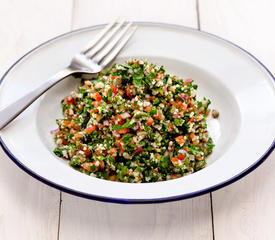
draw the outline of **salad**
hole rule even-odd
[[[115,64],[109,69],[100,72],[96,79],[82,80],[82,85],[62,100],[64,118],[56,120],[58,128],[53,135],[57,146],[53,151],[56,155],[69,161],[70,165],[88,175],[108,180],[133,183],[162,181],[181,177],[200,170],[206,166],[206,158],[212,151],[214,144],[207,130],[206,118],[210,112],[209,108],[210,100],[204,98],[200,101],[196,97],[197,86],[192,79],[181,79],[166,73],[163,66],[157,66],[146,61],[136,60],[120,64]],[[214,110],[213,117],[218,117],[218,112]]]

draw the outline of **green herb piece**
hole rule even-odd
[[[133,82],[134,86],[138,88],[139,87],[143,84],[143,80],[144,74],[143,72],[137,72],[139,73],[135,73],[133,76]]]
[[[184,122],[184,120],[180,118],[175,118],[174,121],[175,125],[178,126],[182,126]]]
[[[112,101],[112,90],[111,87],[108,91],[108,101]]]

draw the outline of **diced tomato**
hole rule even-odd
[[[97,101],[93,101],[92,104],[93,106],[94,104],[94,108],[96,108],[101,105],[101,103]]]
[[[131,100],[132,98],[131,92],[130,94],[131,89],[130,85],[127,85],[126,90],[126,94]]]
[[[102,151],[96,150],[95,153],[98,157],[99,156],[101,152]]]
[[[184,80],[185,84],[188,84],[192,82],[192,80],[193,79],[189,78]]]
[[[114,146],[112,149],[111,147],[109,151],[110,155],[116,155],[117,154],[117,150]]]
[[[152,70],[152,66],[150,66],[149,69],[150,73]]]
[[[63,123],[67,128],[69,126],[71,122],[67,120],[64,120]]]
[[[176,140],[178,144],[182,144],[185,143],[184,135],[183,137],[182,135],[175,138],[175,140]]]
[[[70,126],[74,129],[78,130],[82,127],[80,125],[73,123],[71,123]]]
[[[151,101],[153,101],[155,98],[155,96],[152,96],[148,99]]]
[[[72,150],[71,154],[74,155],[76,154],[76,151],[74,150]]]
[[[203,115],[199,115],[196,117],[196,121],[201,121],[203,119]]]
[[[66,100],[67,104],[70,104],[75,105],[76,103],[74,98],[70,96],[66,96],[68,97],[65,97],[65,102]]]
[[[83,83],[87,86],[91,86],[92,84],[92,82],[87,80]]]
[[[120,152],[123,153],[124,153],[124,150],[122,144],[118,139],[115,144],[115,145],[120,146]]]
[[[196,159],[200,161],[202,160],[202,157],[200,156],[196,156]]]
[[[123,128],[119,130],[116,131],[120,134],[125,134],[129,132],[129,129],[127,128]]]
[[[190,123],[194,121],[194,117],[192,117],[189,121],[188,123]]]
[[[100,102],[102,98],[100,94],[99,93],[95,93],[93,97],[94,97],[95,100],[99,102],[99,100]]]
[[[120,143],[120,152],[123,153],[125,152],[122,145]]]
[[[146,106],[145,110],[146,112],[150,112],[151,110],[151,106]]]
[[[111,75],[110,74],[110,79],[113,80],[115,79],[115,76]]]
[[[132,97],[130,93],[126,91],[126,95],[131,99],[132,99]]]
[[[144,149],[141,147],[136,148],[133,152],[135,153],[138,153],[142,151]]]
[[[152,125],[154,121],[152,118],[148,118],[147,120],[147,124],[150,125]]]
[[[125,120],[120,120],[122,121],[118,122],[118,125],[122,126],[125,122]]]
[[[180,160],[184,160],[185,156],[184,154],[178,154],[178,156]]]
[[[60,135],[61,134],[61,130],[57,130],[59,131],[55,134],[57,135]]]
[[[81,166],[83,168],[86,170],[91,172],[91,170],[90,166],[91,168],[91,166],[95,166],[95,162],[90,162],[86,163],[82,163]],[[98,171],[99,167],[96,167],[92,172],[94,172]]]
[[[81,133],[76,133],[74,136],[76,140],[77,138],[77,140],[82,138],[83,136],[83,134]]]
[[[183,103],[182,106],[182,108],[184,111],[185,112],[187,108],[187,104],[185,103]]]
[[[177,158],[173,157],[171,160],[173,163],[178,162],[180,160]]]
[[[114,121],[118,123],[118,124],[124,119],[120,116],[122,115],[117,114],[119,115],[114,116]]]
[[[85,130],[88,134],[92,133],[93,131],[97,129],[97,126],[93,125],[88,126]]]
[[[177,105],[177,108],[186,110],[187,108],[187,104],[182,102],[183,101],[179,101],[176,105]]]
[[[139,60],[138,61],[137,59],[136,64],[139,65]]]
[[[172,174],[171,177],[173,179],[180,178],[182,176],[179,174]]]
[[[180,160],[177,158],[173,157],[171,160],[172,164],[175,166],[179,166],[181,164],[181,160]]]
[[[89,156],[90,155],[90,151],[87,147],[85,150],[82,151],[84,151],[86,156]]]
[[[63,140],[62,141],[62,144],[65,145],[69,144],[68,143],[63,137],[59,139]]]
[[[105,150],[104,150],[101,152],[105,155],[107,155],[107,151]]]
[[[112,91],[115,95],[119,92],[118,91],[117,87],[112,84],[110,84]]]
[[[104,117],[99,114],[98,113],[96,119],[98,123],[99,121],[100,123],[100,120]]]
[[[78,146],[78,149],[82,150],[85,154],[87,156],[91,155],[90,154],[90,150],[85,146],[85,148],[82,144],[81,146]]]
[[[158,112],[156,116],[153,117],[156,119],[160,119],[161,117],[160,113]]]
[[[190,137],[188,137],[190,141],[193,141],[193,139],[195,136],[196,135],[192,132],[189,136]]]
[[[118,94],[119,92],[121,96],[123,96],[125,92],[126,91],[124,91],[120,89],[118,89]]]
[[[117,179],[117,175],[111,175],[110,177],[109,175],[109,180],[112,181],[116,181]]]
[[[99,112],[98,111],[97,107],[100,105],[98,103],[100,102],[95,101],[91,103],[93,104],[95,108],[90,110],[89,113],[91,114]]]

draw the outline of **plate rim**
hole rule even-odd
[[[275,139],[261,157],[251,165],[236,175],[222,182],[207,188],[196,191],[189,193],[168,197],[161,198],[141,199],[114,198],[95,195],[78,191],[58,184],[41,176],[33,171],[27,167],[17,158],[13,154],[8,148],[0,135],[0,145],[9,158],[20,168],[28,174],[34,178],[47,185],[59,190],[76,196],[99,201],[115,203],[132,204],[137,204],[158,203],[174,201],[186,199],[196,197],[208,193],[212,192],[224,187],[237,181],[256,169],[256,168],[262,164],[273,151],[275,148]],[[268,68],[264,64],[248,51],[236,44],[228,40],[211,33],[200,30],[194,28],[176,24],[163,23],[159,22],[151,22],[135,21],[134,23],[138,25],[151,26],[167,27],[174,28],[180,30],[186,30],[200,33],[212,38],[219,40],[237,48],[257,62],[267,73],[273,80],[275,83],[275,78]],[[59,35],[44,42],[38,45],[26,53],[13,63],[0,79],[0,87],[3,82],[5,78],[12,69],[25,58],[35,51],[53,41],[72,34],[88,30],[93,30],[104,26],[107,24],[97,24],[99,25],[94,25],[76,29]]]

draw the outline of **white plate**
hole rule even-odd
[[[205,169],[188,176],[173,180],[155,183],[146,183],[138,184],[113,182],[90,177],[75,170],[69,166],[67,162],[55,156],[52,152],[54,144],[50,131],[56,128],[55,119],[61,116],[60,100],[80,83],[71,79],[65,80],[50,90],[1,132],[1,145],[12,160],[20,167],[32,176],[49,185],[69,193],[88,198],[105,201],[128,203],[161,202],[192,197],[220,188],[242,177],[254,169],[265,160],[274,148],[275,124],[275,88],[274,79],[270,72],[253,56],[239,47],[227,41],[213,35],[181,26],[163,24],[143,23],[137,23],[139,27],[133,38],[129,42],[116,61],[120,62],[130,58],[146,58],[150,61],[159,64],[164,65],[168,72],[183,77],[192,77],[199,86],[198,90],[200,95],[211,99],[212,103],[211,107],[220,111],[220,119],[208,122],[211,133],[215,140],[216,146],[208,161],[208,165]],[[17,61],[2,78],[0,93],[1,106],[15,100],[43,82],[49,77],[67,65],[74,54],[78,52],[103,26],[101,25],[74,31],[55,38],[39,46]]]

